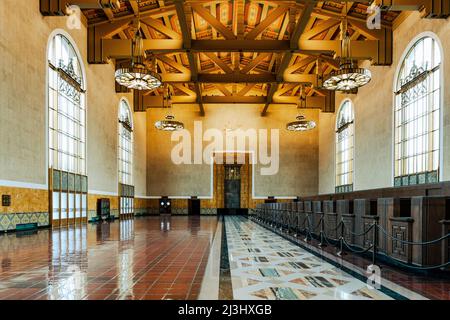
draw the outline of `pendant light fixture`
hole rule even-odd
[[[160,75],[156,73],[156,60],[154,60],[153,67],[154,70],[150,70],[144,63],[145,54],[144,50],[143,39],[140,22],[140,13],[139,6],[140,0],[137,0],[138,9],[137,18],[137,30],[132,41],[132,47],[131,54],[132,54],[130,67],[120,68],[115,73],[115,78],[117,83],[130,89],[141,90],[153,90],[161,86],[162,83]]]
[[[305,116],[300,114],[296,117],[296,121],[290,122],[286,125],[286,129],[289,131],[306,131],[314,129],[316,127],[316,123],[315,122],[311,120],[307,120]],[[299,100],[297,104],[297,109],[305,109],[306,107],[306,97],[303,86],[300,89],[300,96]]]
[[[342,17],[341,28],[341,61],[339,70],[334,70],[329,74],[328,78],[324,81],[323,86],[325,89],[337,91],[351,91],[365,85],[371,81],[371,73],[368,69],[356,67],[354,65],[351,54],[351,46],[350,35],[348,29],[347,15]],[[347,1],[346,3],[346,10],[347,8]]]
[[[184,124],[181,122],[175,120],[175,116],[171,113],[172,107],[172,99],[168,84],[164,89],[165,89],[163,95],[163,103],[162,107],[165,108],[165,101],[167,101],[168,114],[166,116],[164,120],[157,121],[155,124],[155,128],[159,130],[166,131],[173,131],[180,130],[184,129]]]

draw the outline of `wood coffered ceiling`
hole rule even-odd
[[[204,112],[203,103],[251,103],[263,105],[262,115],[266,114],[270,104],[297,104],[301,87],[305,87],[308,108],[319,108],[325,112],[334,112],[334,93],[321,89],[322,79],[334,69],[339,67],[341,27],[341,17],[347,13],[352,46],[352,58],[357,61],[370,60],[373,65],[390,65],[392,61],[392,31],[404,18],[410,10],[420,10],[425,18],[447,18],[450,11],[449,0],[399,0],[335,1],[294,0],[278,1],[248,0],[141,0],[139,6],[137,0],[41,0],[41,11],[43,15],[63,15],[67,4],[79,5],[87,21],[88,31],[88,63],[105,63],[112,58],[117,66],[128,63],[131,52],[131,41],[133,37],[138,6],[141,13],[141,28],[145,37],[144,46],[148,57],[156,56],[158,69],[164,81],[172,84],[174,103],[198,103],[202,115]],[[161,89],[148,92],[135,92],[135,111],[143,111],[149,107],[160,107],[162,103]],[[366,27],[367,8],[373,2],[382,7],[382,29],[372,31]],[[116,91],[125,90],[117,86]]]

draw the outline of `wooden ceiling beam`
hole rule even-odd
[[[342,9],[341,14],[346,15],[348,15],[352,8],[354,4],[354,2],[352,1],[347,1],[344,5]]]
[[[296,85],[291,92],[291,96],[296,96],[299,89],[300,89],[301,85]]]
[[[252,30],[245,36],[245,39],[249,39],[252,40],[254,39],[265,30],[274,22],[288,11],[289,7],[290,6],[280,5],[279,7],[275,9],[261,22]]]
[[[268,104],[268,97],[260,96],[240,96],[233,95],[229,96],[204,96],[201,101],[205,104],[251,104],[264,105],[264,107],[271,105],[297,105],[298,97],[289,96],[277,97],[272,100]],[[306,96],[306,108],[311,109],[320,109],[324,112],[334,112],[334,108],[333,105],[334,99],[333,95],[328,95],[324,96]],[[162,108],[163,102],[163,96],[154,96],[146,95],[142,92],[138,92],[136,95],[140,98],[136,104],[138,107],[136,111],[144,111],[149,108]],[[196,104],[195,97],[189,96],[173,96],[172,98],[173,104]]]
[[[138,111],[144,111],[148,108],[162,108],[163,104],[163,96],[155,96],[147,95],[142,91],[134,90],[135,100],[135,104],[137,99],[138,107]],[[195,104],[197,101],[195,96],[178,96],[174,95],[172,98],[172,104]]]
[[[242,104],[264,104],[266,101],[266,97],[262,96],[239,96],[234,95],[230,96],[207,96],[203,97],[204,101],[204,103],[211,104],[227,104],[231,103],[233,104],[237,103]]]
[[[366,24],[358,21],[349,21],[349,23],[350,27],[361,34],[369,40],[380,40],[383,36],[383,29],[386,29],[384,28],[371,30],[367,28]]]
[[[169,5],[161,8],[150,9],[145,11],[141,11],[140,14],[141,18],[147,17],[151,17],[155,19],[166,16],[170,14],[174,14],[176,13],[175,6],[173,5]],[[134,12],[133,13],[124,15],[118,16],[115,17],[114,21],[126,21],[131,22],[131,20],[135,19],[136,15]],[[107,20],[103,20],[105,21],[100,21],[88,24],[90,25],[88,26],[99,26],[111,23]],[[40,0],[43,1],[49,1],[47,0]]]
[[[265,104],[261,113],[261,116],[265,116],[270,105],[272,103],[275,92],[278,90],[279,85],[276,83],[271,83],[269,86],[269,88],[266,99]]]
[[[179,90],[185,93],[189,96],[195,97],[197,96],[195,91],[193,91],[187,87],[180,83],[172,83],[173,87],[178,89]]]
[[[109,21],[112,22],[114,19],[114,14],[112,9],[110,8],[104,8],[103,10]]]
[[[101,26],[90,26],[88,29],[88,35],[87,33],[88,41],[88,62],[92,64],[106,63],[106,58],[109,53],[104,53],[104,42],[103,42],[105,38],[110,38],[116,34],[122,32],[130,26],[130,21],[117,21]],[[131,52],[131,41],[129,44],[130,48],[129,49]],[[119,40],[124,42],[128,40],[126,40]]]
[[[166,26],[161,22],[157,20],[150,17],[146,17],[141,19],[141,22],[172,39],[182,39],[182,36],[169,27]]]
[[[202,97],[201,87],[197,81],[198,75],[198,67],[197,62],[198,58],[196,54],[190,50],[192,45],[191,28],[191,23],[190,19],[187,19],[186,15],[192,16],[192,9],[189,4],[185,6],[184,1],[176,0],[174,2],[181,30],[182,31],[183,49],[185,49],[188,57],[190,73],[191,73],[191,79],[194,83],[195,92],[197,97],[196,100],[199,105],[200,111],[200,115],[203,116],[205,115],[205,111],[203,106]]]
[[[198,81],[202,83],[248,83],[246,84],[255,83],[277,83],[276,75],[268,73],[258,74],[244,74],[240,73],[226,74],[211,74],[199,73],[198,77]],[[292,74],[287,77],[278,83],[288,82],[297,83],[303,83],[315,86],[317,86],[317,75],[313,74]]]
[[[216,83],[215,86],[218,90],[224,94],[224,96],[232,96],[232,93],[226,88],[224,84],[220,83]]]
[[[191,43],[191,25],[186,16],[187,13],[191,14],[191,9],[189,5],[185,7],[183,1],[174,1],[174,2],[181,31],[182,41],[183,39],[182,45],[183,49],[185,49],[188,57],[189,65],[192,75],[192,80],[195,81],[198,73],[198,69],[195,57],[191,51],[190,53]],[[199,94],[199,92],[196,93]]]
[[[162,82],[167,83],[186,83],[191,82],[191,74],[177,73],[163,73],[162,75],[161,73]]]
[[[311,56],[303,59],[299,62],[292,65],[287,68],[286,67],[285,74],[291,74],[301,68],[317,60],[317,58],[313,56]]]
[[[124,33],[126,32],[120,31],[119,34],[118,34],[121,39],[124,40],[128,39],[128,36]],[[146,33],[144,30],[144,34]],[[146,30],[146,28],[143,29]]]
[[[170,66],[174,68],[184,74],[189,74],[189,76],[191,72],[189,68],[187,68],[181,64],[176,62],[176,61],[169,58],[163,55],[159,55],[158,57],[157,55],[157,59]]]
[[[265,59],[270,55],[272,54],[270,53],[260,53],[255,59],[251,60],[249,64],[244,67],[241,71],[243,74],[248,73],[255,68]]]
[[[129,0],[129,2],[132,8],[134,15],[137,15],[139,11],[139,6],[137,1],[135,0]]]
[[[283,85],[282,86],[282,87],[277,90],[274,94],[274,97],[282,96],[283,95],[294,88],[297,84],[288,83]]]
[[[141,24],[141,29],[144,35],[145,39],[152,39],[154,32],[154,30],[149,27],[149,26],[145,24]],[[127,36],[126,40],[127,39],[133,38],[133,36],[129,37]],[[121,39],[123,40],[122,36]]]
[[[324,40],[328,40],[332,39],[333,36],[340,27],[340,23],[339,25],[337,25],[329,29],[326,34],[324,38]],[[355,38],[354,40],[356,40]]]
[[[192,47],[193,50],[201,52],[268,52],[282,52],[290,49],[288,40],[193,40]]]
[[[236,94],[239,96],[244,96],[253,89],[256,84],[252,83],[254,84],[249,84],[247,85],[243,88]]]
[[[120,9],[120,1],[118,0],[69,0],[65,2],[75,5],[79,6],[82,9],[97,9],[102,8],[102,9],[106,8],[113,9]]]
[[[325,9],[314,8],[312,15],[312,17],[314,17],[322,19],[327,19],[331,18],[340,20],[341,18],[342,20],[342,15],[339,13]],[[349,15],[347,18],[348,21],[356,21],[364,23],[366,22],[366,18],[361,18]],[[381,26],[385,28],[392,28],[391,24],[381,21]]]
[[[293,36],[291,35],[295,32],[296,18],[299,12],[300,8],[297,6],[291,6],[289,9],[289,14],[288,25],[287,29],[290,35]],[[280,33],[280,36],[284,36],[285,35]]]
[[[352,50],[351,51],[353,59],[358,60],[369,60],[378,61],[378,50],[379,40],[366,40],[360,41],[354,40],[356,41],[350,41]],[[307,51],[319,51],[333,53],[335,54],[335,57],[342,57],[341,48],[341,40],[300,40],[300,49]]]
[[[323,32],[328,30],[333,27],[340,24],[340,20],[334,19],[335,18],[331,18],[326,21],[320,23],[315,27],[310,30],[309,30],[301,35],[301,39],[311,39],[316,36]]]
[[[267,99],[263,96],[232,96],[206,96],[202,97],[202,104],[233,104],[237,103],[242,104],[265,104]],[[135,96],[139,96],[137,102],[135,102],[138,107],[136,111],[144,111],[149,108],[162,108],[163,100],[163,96],[154,96],[146,95],[142,92],[138,92]],[[195,98],[190,96],[172,96],[172,104],[197,104]]]
[[[47,16],[62,16],[66,14],[65,8],[69,5],[75,5],[82,9],[120,9],[120,0],[40,0],[40,11],[42,15]]]
[[[198,80],[199,82],[212,83],[262,83],[275,82],[276,80],[275,76],[271,74],[244,74],[240,73],[224,74],[213,74],[199,73]]]
[[[277,71],[276,79],[278,83],[279,82],[284,81],[285,76],[285,72],[288,67],[291,63],[293,56],[293,51],[299,49],[299,40],[301,36],[304,32],[316,3],[308,0],[304,7],[292,33],[290,41],[290,51],[286,51],[283,56]],[[261,115],[265,116],[275,93],[278,88],[278,86],[271,85],[268,94],[268,98],[265,106],[262,111]],[[317,77],[315,83],[317,86]]]
[[[206,52],[202,54],[204,54],[210,59],[221,69],[226,73],[233,73],[233,70],[222,60],[214,53],[210,52]]]
[[[231,30],[230,30],[225,26],[216,18],[207,11],[202,5],[194,4],[193,3],[192,8],[200,17],[201,17],[206,21],[214,28],[226,38],[224,39],[236,39],[236,37]]]
[[[295,53],[311,54],[325,52],[329,52],[332,50],[324,50],[314,51],[298,49],[294,50],[290,50],[289,45],[289,40],[200,40],[192,40],[191,49],[185,48],[184,40],[168,39],[152,40],[144,39],[144,49],[150,53],[160,54],[166,54],[184,52],[265,52],[280,53],[288,51]],[[105,58],[110,57],[119,57],[124,58],[130,56],[131,48],[131,40],[111,39],[98,39],[100,36],[97,32],[98,45],[103,47],[103,55]],[[115,29],[115,35],[122,30]]]
[[[235,9],[234,7],[235,13],[235,20],[234,22],[236,26],[236,31],[237,39],[240,40],[244,39],[245,23],[244,24],[245,19],[245,15],[244,11],[245,9],[245,5],[244,0],[236,0],[234,1]]]
[[[200,116],[205,116],[205,113],[203,97],[201,85],[197,82],[195,82],[194,85],[197,96],[196,102],[198,103],[199,107]]]
[[[311,19],[311,15],[313,11],[315,6],[314,2],[308,0],[308,1],[303,8],[302,12],[294,28],[290,41],[290,45],[291,49],[298,49],[298,42],[302,34],[305,32],[309,22]]]
[[[191,45],[191,39],[190,20],[188,24],[188,22],[186,18],[184,5],[182,0],[174,0],[174,4],[176,9],[177,15],[179,21],[183,42],[183,47],[187,49],[190,49]]]
[[[340,40],[299,40],[300,48],[295,50],[279,50],[287,45],[285,41],[271,40],[266,41],[260,40],[254,40],[255,47],[250,42],[243,52],[285,52],[278,70],[278,78],[280,83],[285,70],[290,64],[293,54],[318,55],[325,53],[335,53],[336,57],[341,56],[341,44]],[[179,52],[185,52],[189,53],[200,52],[240,52],[238,40],[231,41],[225,40],[222,41],[218,40],[213,41],[203,40],[193,40],[191,50],[184,49],[182,40],[165,39],[156,41],[152,40],[144,40],[144,48],[148,53],[155,54],[161,54]],[[357,60],[372,60],[374,64],[389,64],[389,59],[381,58],[380,52],[386,51],[386,55],[388,55],[392,37],[390,30],[385,30],[386,32],[384,40],[355,40],[351,41],[352,51],[352,57]],[[99,42],[102,46],[98,49],[102,55],[97,63],[104,63],[109,58],[126,58],[131,56],[131,40],[111,39],[104,39]],[[259,42],[265,42],[262,44],[256,44]]]

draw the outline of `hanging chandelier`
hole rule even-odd
[[[363,68],[355,67],[351,55],[351,50],[350,35],[348,31],[348,27],[347,16],[344,16],[341,23],[341,50],[342,54],[340,66],[338,70],[334,70],[329,74],[328,78],[324,81],[323,86],[325,89],[337,91],[351,91],[365,85],[371,81],[371,74],[370,70]]]
[[[154,71],[147,68],[143,61],[145,57],[145,54],[143,46],[143,37],[140,25],[140,15],[139,4],[140,0],[138,0],[138,6],[137,29],[133,40],[132,41],[132,49],[131,66],[117,69],[115,73],[116,82],[125,87],[138,90],[153,90],[161,86],[162,83],[160,75],[156,73],[156,60],[154,59],[153,67]]]
[[[296,117],[296,121],[291,122],[287,124],[286,129],[290,131],[306,131],[314,129],[316,127],[316,123],[315,122],[311,120],[307,120],[304,115],[299,115]]]
[[[184,125],[182,122],[176,121],[174,116],[170,112],[172,108],[172,100],[170,92],[168,85],[166,88],[167,90],[163,96],[163,109],[165,106],[164,102],[167,100],[167,107],[169,110],[169,112],[166,116],[164,120],[160,120],[155,123],[155,128],[159,130],[166,131],[173,131],[180,130],[184,129]]]
[[[287,123],[286,128],[287,130],[292,131],[306,131],[314,129],[316,127],[316,123],[315,122],[311,120],[307,120],[305,116],[303,115],[299,115],[296,117],[296,121],[291,122]],[[302,109],[306,108],[306,98],[303,87],[301,87],[300,90],[300,98],[298,102],[297,107],[299,109],[304,108]]]

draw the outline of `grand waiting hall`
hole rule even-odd
[[[450,87],[450,9],[450,0],[377,0],[347,1],[283,0],[0,0],[0,300],[450,300]]]

